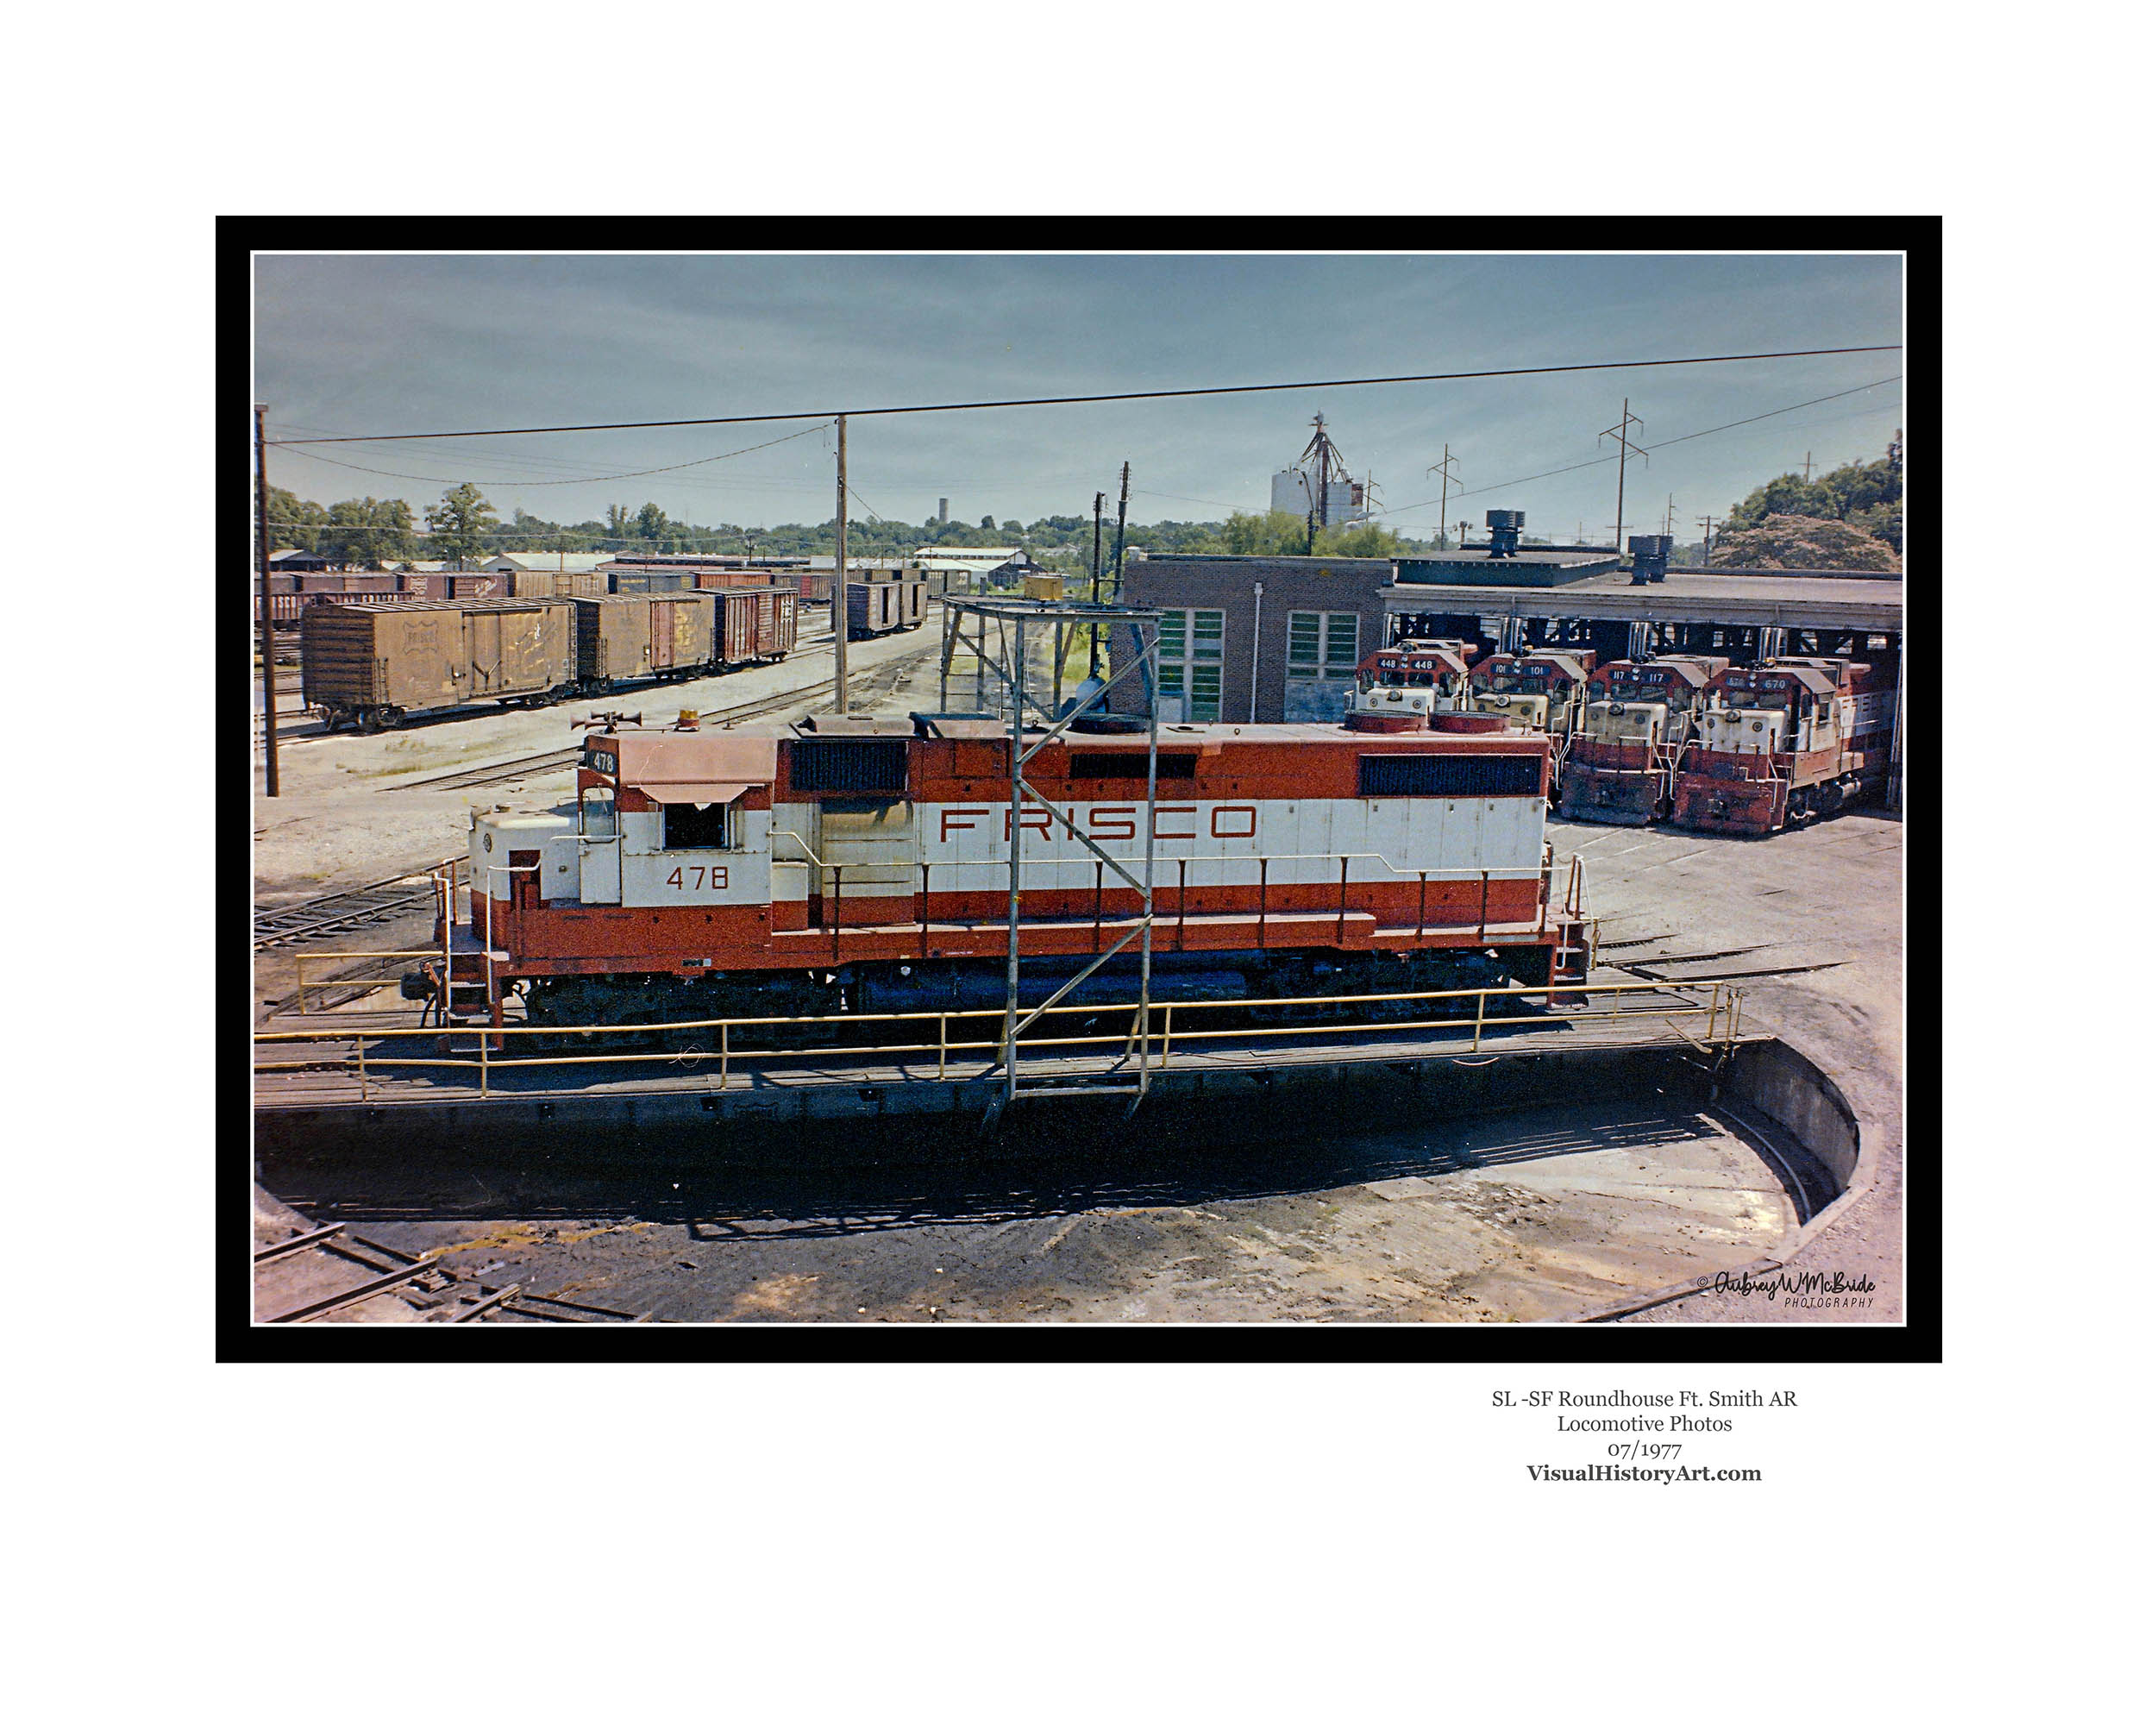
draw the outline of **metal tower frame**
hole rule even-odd
[[[988,674],[993,669],[1000,706],[1007,704],[1010,734],[1010,845],[1007,950],[1003,1032],[993,1071],[1001,1069],[1003,1093],[990,1107],[985,1126],[1020,1096],[1130,1095],[1134,1112],[1150,1083],[1150,980],[1154,925],[1154,814],[1157,789],[1158,701],[1158,612],[1149,606],[1007,598],[955,598],[946,595],[938,706],[949,712],[951,662],[957,645],[966,643],[976,657],[975,695],[985,709]],[[1141,897],[1134,925],[1039,1006],[1019,1016],[1020,923],[1025,803],[1030,799]],[[1147,739],[1143,879],[1106,852],[1025,779],[1025,767],[1042,748],[1062,737],[1081,711],[1105,711],[1107,692],[1135,674],[1144,696]],[[1133,1082],[1118,1085],[1018,1085],[1018,1040],[1025,1030],[1135,941],[1140,953],[1138,1000],[1130,1038],[1109,1072],[1137,1053]],[[1131,629],[1135,652],[1086,707],[1061,717],[1027,688],[1025,644],[1028,626],[1053,625],[1053,681],[1060,693],[1062,654],[1071,625]],[[989,646],[989,624],[996,625],[996,648]],[[975,624],[970,642],[964,630],[967,618]],[[1039,717],[1029,731],[1027,708]]]

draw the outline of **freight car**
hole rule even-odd
[[[896,575],[890,578],[849,581],[847,586],[847,623],[849,641],[862,641],[888,634],[913,630],[922,625],[925,605],[925,580],[918,575]]]
[[[1726,668],[1709,681],[1712,706],[1703,716],[1698,737],[1682,758],[1671,819],[1689,831],[1762,836],[1836,812],[1884,783],[1888,773],[1894,720],[1894,691],[1877,667],[1841,658],[1782,658],[1746,668]]]
[[[577,681],[574,625],[570,602],[561,600],[477,599],[388,602],[370,599],[310,607],[301,617],[302,700],[320,711],[329,731],[348,721],[363,732],[398,724],[409,715],[448,709],[482,700],[540,707],[574,692]]]
[[[1589,676],[1586,705],[1567,749],[1559,779],[1558,812],[1565,818],[1623,825],[1645,825],[1666,817],[1671,806],[1679,764],[1709,706],[1709,685],[1729,664],[1727,658],[1665,655],[1648,662],[1618,661],[1599,667]]]
[[[666,681],[699,677],[752,664],[782,661],[796,643],[798,598],[790,589],[762,586],[711,591],[685,591],[575,599],[580,693],[602,693],[642,678]]]
[[[459,982],[482,982],[498,1022],[505,990],[523,994],[528,1022],[561,1025],[660,1023],[741,1015],[886,1014],[1001,1003],[1011,919],[1011,740],[985,716],[916,714],[909,720],[806,720],[788,727],[649,731],[615,726],[586,734],[577,774],[576,815],[474,811],[470,834],[471,923],[444,939]],[[1520,982],[1543,991],[1583,976],[1583,925],[1553,900],[1545,823],[1552,750],[1547,738],[1489,718],[1487,735],[1374,735],[1313,724],[1179,725],[1161,737],[1150,826],[1156,883],[1152,997],[1260,1001]],[[1018,917],[1028,999],[1042,998],[1128,931],[1142,900],[1075,837],[1078,832],[1135,872],[1147,852],[1146,738],[1120,731],[1043,738],[1029,755],[1028,776],[1054,806],[1023,812]],[[1072,994],[1080,1006],[1128,999],[1135,977],[1119,958]],[[441,975],[407,977],[407,998],[437,998]]]

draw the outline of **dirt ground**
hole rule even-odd
[[[886,1171],[781,1182],[715,1173],[664,1145],[624,1145],[618,1162],[591,1166],[528,1145],[505,1165],[281,1167],[260,1170],[266,1190],[317,1221],[343,1220],[384,1244],[534,1289],[668,1320],[1532,1320],[1562,1317],[1782,1251],[1798,1220],[1776,1173],[1722,1122],[1655,1097],[1614,1097],[1607,1104],[1460,1120],[1389,1121],[1378,1132],[1221,1113],[1137,1168],[1007,1168],[974,1179]],[[1669,959],[1668,975],[1783,972],[1744,979],[1746,1023],[1772,1026],[1840,1083],[1878,1156],[1878,1184],[1841,1223],[1806,1251],[1805,1266],[1871,1276],[1879,1289],[1868,1308],[1815,1315],[1737,1295],[1702,1295],[1637,1314],[1631,1322],[1896,1321],[1902,1313],[1902,827],[1894,819],[1863,812],[1761,842],[1551,820],[1558,859],[1582,855],[1609,967]],[[460,849],[473,805],[547,806],[568,776],[462,790],[384,793],[398,779],[565,747],[589,704],[287,744],[285,798],[255,804],[257,890],[266,903],[378,879]],[[808,639],[787,665],[665,690],[646,709],[731,705],[812,680],[829,665],[828,644]],[[918,652],[938,638],[931,629],[855,649],[855,668]],[[405,1322],[420,1313],[388,1295],[332,1320]],[[933,661],[887,702],[899,712],[934,704]],[[291,961],[283,948],[260,965],[258,998],[274,997]],[[424,918],[369,932],[379,950],[424,935]],[[288,1309],[282,1284],[264,1295],[264,1309]]]
[[[657,1145],[636,1145],[610,1162],[473,1158],[420,1170],[397,1158],[278,1170],[279,1193],[317,1225],[341,1220],[368,1240],[439,1262],[464,1278],[523,1287],[669,1321],[1512,1321],[1561,1319],[1674,1281],[1741,1265],[1774,1251],[1797,1226],[1792,1200],[1752,1149],[1707,1113],[1649,1097],[1642,1105],[1543,1109],[1160,1161],[1000,1166],[993,1174],[925,1170],[718,1178]],[[258,1293],[263,1313],[289,1310],[364,1273],[316,1263],[284,1266]],[[411,1322],[420,1314],[393,1292],[329,1320]],[[1221,1124],[1263,1144],[1264,1122],[1241,1113]]]

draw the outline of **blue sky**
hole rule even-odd
[[[257,398],[269,403],[272,436],[752,413],[1889,342],[1901,339],[1902,264],[1895,256],[498,257],[262,255],[257,259]],[[947,495],[956,519],[1081,514],[1131,461],[1134,519],[1207,518],[1266,505],[1269,476],[1299,455],[1319,410],[1357,474],[1374,474],[1392,524],[1419,537],[1435,531],[1437,482],[1425,474],[1449,442],[1469,498],[1451,518],[1524,508],[1532,535],[1606,536],[1614,513],[1614,464],[1522,484],[1530,475],[1596,459],[1627,395],[1647,444],[1893,377],[1902,355],[1874,354],[1707,367],[859,420],[849,424],[850,480],[862,503],[885,518],[919,522]],[[716,455],[802,430],[777,424],[330,448],[317,452],[373,474],[273,448],[270,480],[323,503],[368,493],[427,503],[457,480],[475,480],[498,507],[570,522],[651,499],[677,518],[755,525],[830,518],[832,440],[822,430],[732,459],[639,479],[590,479]],[[1901,420],[1901,384],[1893,382],[1658,452],[1626,478],[1626,530],[1656,530],[1670,493],[1684,532],[1777,472],[1879,454]]]

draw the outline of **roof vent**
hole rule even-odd
[[[1486,524],[1490,535],[1489,555],[1492,558],[1517,556],[1525,521],[1525,511],[1495,509],[1486,511]]]
[[[1674,546],[1673,536],[1667,535],[1634,535],[1628,537],[1627,545],[1633,560],[1633,582],[1635,586],[1664,581]]]

